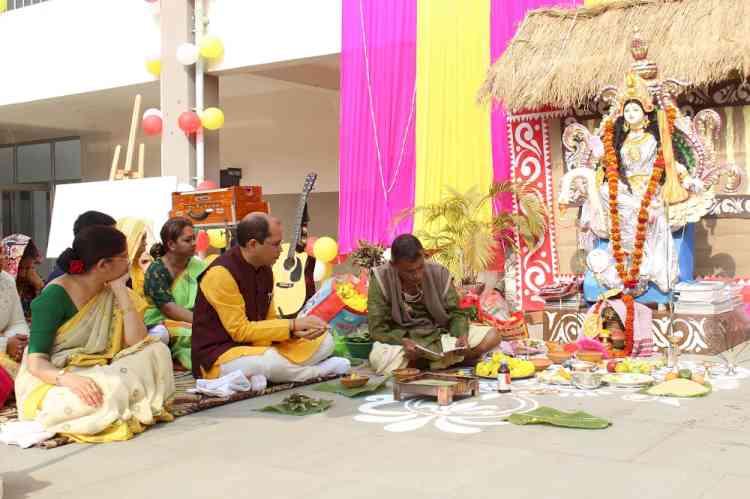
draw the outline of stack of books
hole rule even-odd
[[[676,285],[674,290],[676,299],[674,313],[691,314],[714,315],[732,311],[741,301],[741,287],[734,286],[720,281],[695,281],[691,282],[683,282]]]

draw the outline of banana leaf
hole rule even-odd
[[[664,397],[689,398],[696,398],[703,397],[707,396],[712,393],[712,385],[707,382],[703,386],[707,389],[703,393],[689,394],[680,394],[678,389],[672,393],[655,393],[653,389],[661,387],[670,381],[666,381],[662,383],[643,388],[638,393],[647,395],[651,396]]]
[[[370,379],[367,384],[361,387],[353,388],[347,388],[342,385],[339,380],[335,380],[319,384],[314,387],[316,391],[339,394],[351,398],[370,393],[376,392],[383,388],[388,380],[388,378],[386,377],[381,379]]]
[[[514,413],[505,420],[517,425],[538,424],[548,424],[559,427],[585,429],[604,429],[610,426],[612,423],[601,418],[596,417],[585,412],[580,411],[569,413],[558,410],[550,407],[543,406],[525,413]]]
[[[283,400],[278,404],[266,406],[255,411],[262,412],[273,412],[286,415],[301,416],[323,412],[330,408],[333,404],[333,400],[321,399],[315,399],[302,394],[293,394]]]

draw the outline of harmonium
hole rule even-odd
[[[220,226],[227,225],[234,226],[248,214],[254,212],[260,212],[269,213],[269,203],[263,200],[261,186],[234,186],[227,188],[186,192],[173,192],[172,197],[172,209],[169,217],[185,217],[191,220],[196,227]]]

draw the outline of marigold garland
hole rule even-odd
[[[623,295],[622,299],[626,307],[625,330],[625,347],[624,352],[625,356],[629,356],[632,354],[634,347],[634,298],[630,295]]]
[[[639,278],[649,216],[648,210],[665,168],[662,148],[658,151],[646,192],[642,198],[637,219],[637,225],[630,271],[626,270],[626,254],[622,246],[619,214],[617,204],[619,173],[617,152],[614,147],[614,121],[610,119],[605,123],[604,144],[604,161],[609,191],[610,233],[610,238],[618,274],[626,288],[635,288]],[[670,131],[674,131],[674,123],[676,116],[674,108],[670,107],[666,110]]]

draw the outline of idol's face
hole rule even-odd
[[[626,122],[631,126],[640,124],[643,120],[645,115],[643,110],[640,104],[636,102],[631,102],[626,104],[623,111],[623,116]]]

